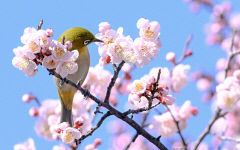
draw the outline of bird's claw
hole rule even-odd
[[[89,95],[89,92],[86,88],[82,93],[85,99],[87,99]]]
[[[67,82],[66,78],[62,78],[64,79],[60,80],[60,86],[63,86],[65,82],[66,84]]]

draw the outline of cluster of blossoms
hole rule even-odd
[[[237,103],[240,97],[240,70],[236,70],[233,74],[233,76],[230,76],[225,79],[223,83],[220,84],[216,87],[217,97],[216,105],[222,109],[226,111],[231,111],[235,109],[235,107],[237,107],[236,103]]]
[[[35,126],[35,130],[39,136],[43,136],[45,138],[49,140],[56,140],[61,139],[65,142],[67,143],[71,143],[73,139],[79,139],[80,136],[85,134],[89,131],[91,127],[91,123],[90,119],[91,115],[91,110],[92,106],[94,103],[92,100],[88,99],[84,99],[84,96],[79,92],[77,92],[74,97],[73,103],[73,107],[72,111],[73,119],[75,124],[74,128],[71,128],[68,123],[59,124],[60,121],[61,105],[59,100],[44,100],[41,105],[39,109],[37,109],[38,115],[38,119]]]
[[[64,78],[65,77],[69,74],[71,74],[77,71],[78,67],[77,63],[75,62],[79,55],[77,50],[69,51],[68,50],[72,48],[72,45],[70,41],[65,42],[65,45],[64,45],[57,41],[50,39],[53,35],[53,33],[52,29],[42,30],[37,30],[34,28],[29,27],[24,30],[24,34],[21,38],[21,42],[25,45],[24,46],[15,48],[13,51],[16,56],[13,58],[12,63],[15,67],[21,70],[25,73],[25,75],[30,77],[35,75],[38,69],[37,68],[38,65],[42,65],[48,69],[56,69],[59,74]]]
[[[177,133],[178,131],[175,120],[174,120],[172,116],[173,115],[178,122],[178,123],[180,130],[186,129],[187,123],[186,121],[192,117],[193,115],[197,115],[198,114],[198,110],[197,108],[192,106],[190,101],[185,101],[185,103],[180,107],[173,105],[169,106],[171,113],[168,111],[162,114],[154,116],[150,126],[148,127],[155,130],[163,137],[170,137]],[[171,114],[172,112],[172,115]]]
[[[34,142],[32,138],[29,138],[28,140],[23,143],[14,145],[14,150],[36,150]]]
[[[187,73],[190,67],[191,66],[187,65],[179,64],[174,67],[171,73],[170,72],[167,68],[153,68],[148,75],[143,76],[140,80],[136,80],[132,83],[131,87],[131,91],[129,95],[128,101],[132,104],[137,107],[140,107],[147,106],[149,102],[147,98],[147,97],[152,98],[153,98],[152,103],[153,105],[158,103],[159,101],[163,104],[170,105],[174,102],[175,102],[175,98],[170,95],[169,93],[169,89],[170,89],[174,92],[178,92],[182,89],[181,88],[185,86],[187,82]],[[157,77],[159,69],[161,69],[161,72],[159,80],[156,87],[155,91],[153,91],[153,87],[157,80]]]
[[[120,28],[116,31],[110,28],[110,24],[107,22],[103,22],[99,24],[99,31],[100,33],[96,35],[97,38],[102,40],[105,42],[103,43],[97,43],[99,47],[98,49],[99,53],[102,58],[100,60],[104,63],[102,64],[106,64],[110,62],[118,64],[122,61],[132,63],[139,67],[149,64],[152,58],[156,57],[158,54],[160,46],[161,48],[161,43],[158,37],[160,33],[160,26],[158,22],[154,21],[150,22],[149,20],[142,18],[140,18],[137,23],[137,27],[139,30],[139,35],[140,37],[134,40],[129,36],[124,36],[123,33],[123,28]]]

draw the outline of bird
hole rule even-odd
[[[70,51],[74,50],[78,50],[79,55],[76,61],[78,65],[78,69],[75,73],[71,74],[69,74],[66,78],[81,86],[83,83],[88,73],[88,72],[90,65],[90,57],[89,52],[87,46],[92,43],[95,42],[103,42],[103,41],[96,38],[91,32],[86,29],[79,27],[75,27],[66,31],[59,37],[58,41],[60,42],[65,41],[70,41],[72,44],[72,48],[68,50]],[[58,93],[61,103],[61,113],[60,122],[68,122],[72,127],[73,125],[72,110],[72,107],[74,95],[76,93],[77,89],[72,86],[68,84],[63,84],[61,80],[61,79],[54,77],[55,85],[56,83]]]

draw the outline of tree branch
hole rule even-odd
[[[104,103],[109,103],[109,99],[111,91],[111,90],[115,83],[119,73],[121,69],[125,62],[123,61],[122,61],[117,68],[113,67],[114,69],[114,74],[112,78],[110,83],[109,84],[106,95],[104,101]]]
[[[207,127],[204,129],[203,133],[199,136],[197,142],[196,140],[196,144],[193,149],[193,150],[197,150],[198,147],[205,137],[209,134],[214,123],[220,118],[226,115],[228,113],[221,114],[221,110],[222,111],[219,107],[215,113],[214,117],[212,119],[209,123]],[[240,50],[233,52],[233,46],[232,46],[234,42],[234,38],[235,34],[233,34],[232,39],[232,41],[230,49],[231,54],[229,56],[227,61],[227,65],[225,69],[225,80],[227,77],[227,75],[230,70],[230,64],[232,60],[236,55],[240,54]]]
[[[102,102],[102,101],[94,96],[87,90],[86,90],[79,86],[79,84],[75,84],[73,81],[66,79],[68,78],[63,78],[57,73],[52,69],[47,69],[51,75],[53,75],[58,78],[64,83],[68,84],[74,87],[80,91],[84,96],[86,96],[90,98],[97,103],[97,104],[102,106],[109,110],[111,114],[124,121],[136,130],[139,135],[141,135],[147,139],[157,147],[162,150],[167,150],[167,148],[156,138],[151,135],[144,129],[133,120],[128,117],[119,111],[117,110],[107,103]],[[116,79],[120,70],[119,71],[114,73],[113,79],[115,78],[116,81]],[[115,82],[114,80],[112,80],[112,81],[109,86],[112,85],[112,88]],[[117,68],[121,68],[124,63],[123,61]],[[110,97],[111,88],[108,88],[107,94],[108,92]]]

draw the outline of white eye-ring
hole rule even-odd
[[[89,44],[90,42],[90,40],[86,40],[82,43],[85,45]]]

